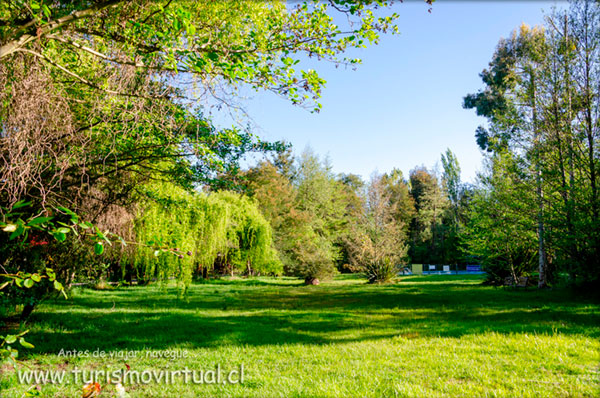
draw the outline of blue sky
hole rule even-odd
[[[483,86],[478,75],[487,65],[500,38],[505,37],[522,23],[532,26],[543,22],[544,11],[549,13],[553,4],[565,8],[566,2],[534,1],[466,1],[437,0],[429,14],[425,4],[416,1],[394,4],[394,10],[400,14],[399,25],[401,35],[385,36],[379,45],[370,47],[357,53],[364,63],[355,71],[342,68],[336,69],[326,63],[305,65],[318,70],[327,81],[321,102],[323,106],[321,113],[311,113],[269,93],[255,94],[243,104],[258,126],[256,131],[261,138],[269,140],[285,140],[292,143],[297,154],[308,145],[319,155],[328,156],[336,173],[356,173],[368,179],[373,171],[386,172],[395,167],[401,169],[405,175],[417,165],[434,166],[447,147],[457,155],[461,165],[463,181],[473,181],[481,165],[482,156],[475,142],[474,133],[477,126],[486,123],[484,119],[476,117],[473,111],[461,108],[464,94],[475,92]]]

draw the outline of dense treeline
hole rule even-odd
[[[537,268],[540,288],[557,282],[561,273],[566,273],[571,283],[598,284],[600,273],[600,233],[598,184],[600,115],[600,4],[590,1],[573,1],[568,11],[557,11],[548,17],[545,26],[531,28],[523,26],[508,38],[501,40],[489,66],[481,75],[486,88],[478,93],[465,96],[464,105],[490,120],[487,128],[479,127],[476,140],[487,153],[486,170],[476,197],[467,241],[471,251],[478,254],[502,278],[508,269],[513,273]]]
[[[449,149],[442,157],[444,173],[440,176],[424,167],[417,167],[411,171],[407,180],[398,168],[382,175],[374,174],[367,184],[360,176],[349,174],[335,175],[327,161],[322,161],[309,149],[295,159],[288,153],[257,165],[246,173],[246,192],[257,200],[263,213],[274,229],[275,246],[281,255],[287,273],[303,277],[308,283],[336,272],[364,271],[372,282],[386,281],[397,275],[401,267],[411,262],[435,264],[465,264],[465,256],[460,247],[459,236],[465,223],[466,189],[460,181],[460,167],[454,154]]]

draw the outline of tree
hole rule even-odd
[[[400,262],[405,260],[407,252],[406,237],[404,223],[396,219],[398,212],[398,203],[392,199],[383,177],[374,174],[368,188],[365,212],[353,229],[353,234],[351,250],[351,263],[354,268],[366,272],[369,283],[383,283],[388,282],[397,275],[400,268]]]
[[[336,58],[348,47],[364,47],[365,42],[377,43],[381,32],[397,31],[393,23],[397,16],[375,17],[370,6],[390,3],[369,1],[356,3],[345,0],[300,3],[290,8],[278,1],[240,2],[227,0],[210,3],[180,0],[159,2],[142,0],[136,1],[115,0],[87,1],[28,1],[4,1],[0,7],[0,58],[4,61],[19,54],[40,59],[73,81],[102,91],[130,96],[160,97],[178,95],[177,82],[169,83],[167,76],[172,73],[193,75],[203,82],[207,91],[214,90],[222,81],[231,87],[243,83],[258,88],[272,90],[298,103],[318,97],[323,81],[313,70],[296,71],[297,54],[302,53],[338,62],[354,63],[359,61]],[[167,85],[162,92],[144,93],[114,86],[103,74],[95,75],[90,68],[93,63],[135,68],[137,74],[154,76]],[[345,13],[354,23],[345,30],[335,25],[328,11]],[[63,57],[66,52],[74,56]]]
[[[494,124],[494,131],[500,131],[502,147],[511,148],[515,153],[520,150],[524,159],[528,161],[537,195],[538,214],[537,219],[539,287],[546,287],[547,280],[546,242],[544,220],[544,195],[541,164],[544,160],[541,145],[543,138],[539,115],[540,98],[539,91],[539,71],[546,62],[547,44],[543,28],[531,29],[523,24],[518,33],[514,32],[510,39],[500,41],[489,71],[483,72],[482,77],[489,88],[474,95],[465,96],[465,107],[477,109],[478,114],[485,116]],[[489,96],[489,92],[495,92],[496,96]]]
[[[309,249],[313,258],[319,255],[325,256],[322,260],[315,262],[311,269],[322,269],[319,273],[323,276],[331,275],[335,273],[334,263],[340,258],[340,247],[336,244],[342,236],[342,231],[346,222],[345,218],[346,204],[344,203],[343,186],[336,179],[329,166],[321,161],[308,147],[299,157],[294,185],[297,191],[296,200],[297,208],[309,216],[309,226],[312,232],[308,234],[310,243],[307,247],[319,247],[319,250]],[[312,279],[314,275],[309,275],[308,280]]]
[[[284,269],[287,274],[292,274],[293,270],[297,267],[295,249],[299,241],[299,236],[302,236],[310,218],[310,216],[298,208],[296,202],[296,191],[287,177],[280,173],[274,165],[268,162],[262,162],[245,173],[246,193],[256,200],[261,212],[269,222],[273,231],[274,244],[284,265]]]
[[[410,224],[415,214],[415,202],[411,194],[409,185],[403,175],[401,170],[397,169],[393,169],[390,173],[383,174],[381,177],[381,183],[385,188],[385,193],[389,198],[395,211],[394,216],[396,222],[404,226],[404,232],[407,236]]]
[[[600,8],[595,1],[573,1],[569,11],[556,11],[547,18],[545,28],[530,29],[524,25],[508,39],[500,42],[489,69],[481,73],[486,89],[465,98],[465,108],[475,108],[478,114],[488,118],[490,129],[478,128],[477,139],[481,146],[495,156],[512,156],[518,166],[506,170],[521,174],[518,178],[537,194],[534,200],[537,210],[535,229],[537,233],[539,288],[555,281],[556,267],[568,272],[571,283],[597,283],[600,247],[598,236],[598,196],[597,192],[599,160],[597,154],[597,114],[600,73],[600,40],[598,19]]]
[[[442,186],[447,195],[448,201],[448,209],[449,215],[446,219],[447,228],[446,229],[444,261],[456,264],[461,261],[462,257],[460,250],[460,237],[463,225],[461,217],[461,212],[464,217],[464,210],[460,207],[466,204],[462,200],[465,193],[461,181],[460,175],[461,169],[457,158],[453,152],[448,148],[441,158],[443,168],[442,181]]]
[[[461,235],[467,254],[481,261],[487,274],[487,283],[502,285],[506,277],[515,279],[524,274],[530,274],[535,268],[536,251],[535,247],[536,237],[534,225],[536,221],[535,194],[530,188],[526,173],[518,166],[519,159],[514,157],[508,152],[495,154],[491,159],[486,160],[486,172],[479,176],[479,182],[472,194],[470,201],[468,220]]]
[[[596,289],[600,282],[600,199],[598,194],[600,159],[598,155],[598,128],[600,116],[597,112],[600,102],[600,5],[595,1],[573,1],[568,14],[558,14],[554,16],[554,28],[562,19],[564,28],[560,50],[565,67],[571,62],[571,68],[564,67],[566,98],[571,101],[572,113],[567,115],[567,132],[574,136],[569,138],[569,145],[573,147],[572,155],[575,167],[572,194],[575,198],[567,207],[567,214],[574,206],[577,226],[573,235],[576,246],[569,247],[568,253],[575,253],[569,257],[576,259],[569,269],[571,280],[589,284]]]
[[[25,197],[35,198],[42,206],[74,199],[71,208],[95,201],[95,208],[86,210],[98,212],[115,200],[129,197],[135,188],[151,178],[162,177],[190,188],[197,183],[220,184],[219,176],[239,170],[237,160],[250,150],[273,150],[250,134],[234,130],[216,131],[202,113],[203,94],[227,102],[240,84],[273,91],[298,104],[317,99],[324,81],[313,70],[299,71],[297,60],[301,53],[341,63],[358,63],[340,56],[346,49],[377,42],[379,33],[396,30],[393,23],[396,16],[374,17],[371,2],[354,4],[344,1],[300,4],[289,9],[279,1],[252,2],[220,1],[216,2],[125,0],[76,1],[27,1],[4,1],[0,5],[0,113],[3,135],[0,156],[3,165],[0,177],[0,200],[9,205]],[[344,30],[333,23],[330,12],[342,12],[358,23]]]
[[[445,231],[444,220],[448,206],[448,201],[442,190],[437,176],[424,167],[411,169],[410,178],[411,194],[415,202],[416,214],[411,227],[412,238],[410,255],[413,262],[424,263],[436,263],[443,260]]]
[[[291,182],[294,180],[296,171],[295,170],[295,164],[294,155],[292,151],[291,144],[290,144],[283,150],[277,151],[274,155],[271,163],[281,175]]]
[[[336,179],[341,183],[340,187],[341,193],[341,200],[345,208],[343,218],[343,223],[341,224],[339,233],[335,243],[340,252],[337,262],[337,267],[340,272],[352,272],[354,269],[351,264],[351,255],[354,243],[353,242],[355,230],[354,226],[360,221],[364,214],[365,208],[365,183],[359,175],[348,173],[350,174],[340,174]]]
[[[461,190],[460,167],[458,160],[453,152],[448,148],[444,154],[442,154],[441,158],[443,169],[442,182],[450,203],[453,208],[455,219],[457,216],[457,209],[460,197]]]
[[[255,203],[248,198],[235,193],[225,191],[207,194],[192,194],[172,184],[163,183],[150,186],[152,200],[148,199],[140,203],[140,209],[134,221],[134,228],[139,246],[130,254],[139,278],[145,280],[155,277],[163,280],[172,276],[177,277],[184,291],[191,281],[193,275],[212,270],[218,265],[220,272],[254,274],[280,274],[282,270],[277,253],[273,246],[271,227],[268,222],[260,213]]]
[[[235,92],[241,86],[273,91],[295,103],[319,110],[318,99],[324,82],[314,70],[301,70],[298,59],[305,55],[340,63],[355,64],[360,61],[341,57],[345,49],[377,43],[380,33],[395,31],[395,16],[375,17],[372,7],[386,3],[371,1],[356,3],[343,0],[324,3],[311,2],[290,7],[279,1],[251,2],[228,1],[200,2],[184,0],[149,1],[101,0],[65,1],[11,0],[0,3],[0,201],[6,210],[23,198],[33,201],[36,211],[47,212],[53,207],[65,204],[92,219],[104,219],[109,208],[132,214],[133,202],[140,199],[140,187],[157,180],[173,182],[190,191],[203,184],[220,189],[236,185],[240,159],[250,151],[265,152],[282,149],[282,144],[262,142],[249,132],[236,129],[217,130],[206,116],[210,102],[235,107]],[[330,12],[342,12],[354,23],[338,27],[330,16]]]

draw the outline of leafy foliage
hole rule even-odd
[[[280,274],[281,264],[272,245],[271,227],[251,200],[234,193],[224,191],[207,194],[193,194],[166,182],[147,186],[149,199],[142,203],[137,217],[134,222],[134,229],[139,245],[131,256],[140,279],[145,281],[155,277],[162,279],[177,277],[183,288],[187,288],[193,276],[204,270],[212,270],[216,267],[220,267],[219,271],[271,274]]]
[[[388,282],[393,278],[397,276],[400,269],[400,263],[406,260],[407,249],[404,223],[396,218],[398,211],[397,202],[393,201],[386,188],[385,179],[381,176],[373,176],[368,189],[365,212],[353,230],[353,242],[351,252],[352,265],[355,269],[366,272],[368,281],[372,283],[381,283]]]
[[[477,137],[481,147],[489,152],[492,166],[484,177],[496,181],[484,195],[497,198],[500,206],[520,213],[521,222],[508,228],[516,233],[505,236],[508,242],[518,249],[531,244],[529,237],[532,232],[537,236],[539,287],[556,282],[557,270],[567,273],[571,283],[597,285],[600,254],[598,172],[599,164],[597,135],[600,67],[600,27],[597,22],[600,11],[597,1],[572,1],[569,11],[557,11],[550,15],[544,27],[530,28],[523,25],[508,38],[500,41],[489,68],[482,73],[485,89],[465,97],[464,106],[475,109],[478,114],[488,118],[489,128],[478,128]],[[502,228],[503,220],[497,219],[488,228]],[[492,261],[491,252],[484,257]]]

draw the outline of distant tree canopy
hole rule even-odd
[[[310,151],[305,151],[294,166],[295,171],[292,181],[276,170],[275,166],[269,163],[263,163],[248,172],[249,193],[257,199],[261,209],[266,215],[275,231],[276,247],[280,252],[288,273],[300,276],[310,283],[327,278],[336,272],[335,263],[340,257],[341,236],[346,225],[347,203],[343,184],[336,179],[329,167],[324,164]]]
[[[395,169],[388,173],[376,176],[366,185],[360,176],[349,174],[334,174],[330,164],[307,150],[291,161],[289,155],[275,157],[274,162],[263,162],[247,171],[247,193],[256,199],[261,210],[274,229],[275,245],[281,256],[286,274],[304,277],[307,282],[331,276],[335,271],[348,272],[357,271],[366,272],[370,282],[386,282],[398,275],[402,265],[410,262],[456,264],[465,262],[460,239],[466,222],[467,212],[466,190],[460,181],[459,166],[455,155],[449,149],[444,155],[444,159],[449,159],[447,175],[451,175],[451,183],[442,182],[436,174],[423,167],[412,170],[410,180],[406,180],[400,170]],[[450,197],[456,197],[456,203],[450,207]],[[448,185],[454,188],[451,194]]]

